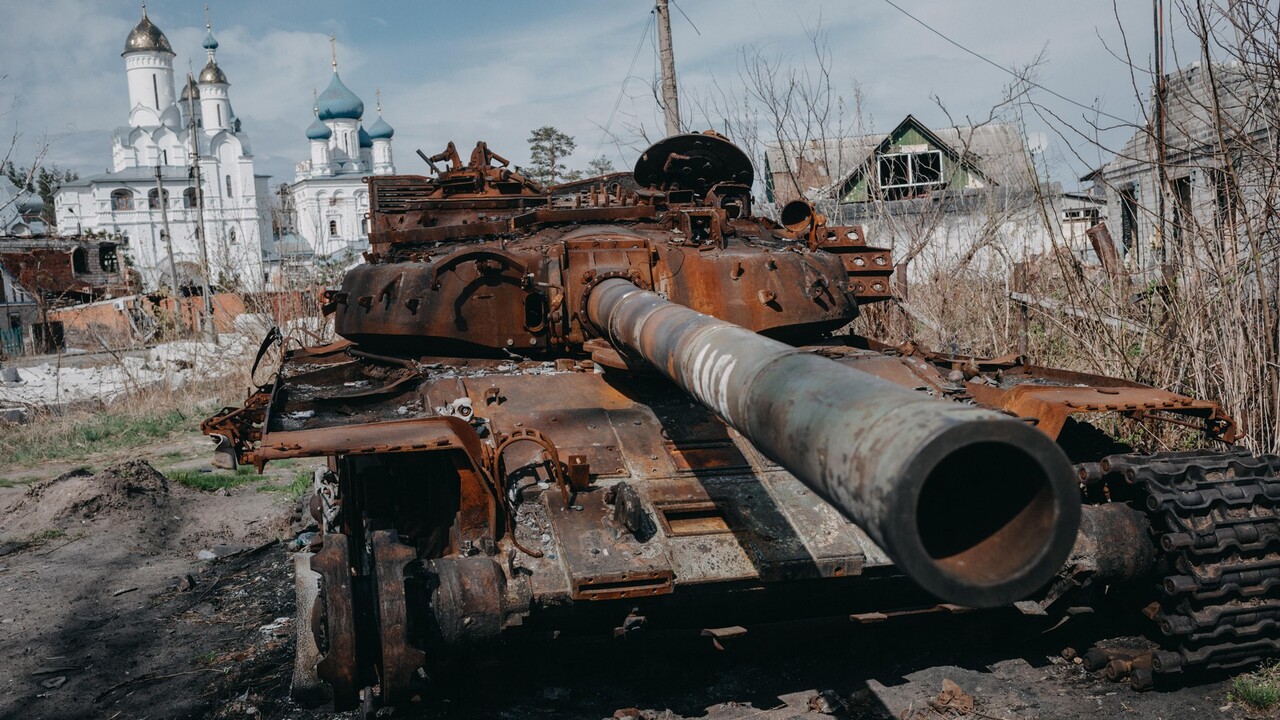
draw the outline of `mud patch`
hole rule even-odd
[[[135,459],[112,465],[94,475],[84,470],[74,470],[31,486],[7,512],[11,520],[5,529],[6,539],[13,541],[52,531],[73,532],[98,523],[129,526],[133,532],[130,542],[139,552],[154,553],[168,547],[172,529],[181,518],[167,479],[144,460]]]

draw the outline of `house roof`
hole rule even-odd
[[[810,141],[806,143],[775,143],[766,147],[766,157],[776,185],[782,182],[789,183],[788,168],[794,173],[804,195],[829,196],[842,192],[855,183],[876,153],[887,151],[892,138],[905,128],[914,128],[930,142],[955,159],[960,160],[992,184],[1015,188],[1029,187],[1034,183],[1035,175],[1031,160],[1019,129],[1014,125],[1002,123],[930,129],[909,113],[891,132]]]
[[[119,171],[109,172],[86,176],[63,184],[60,188],[88,187],[97,184],[149,182],[155,184],[155,166],[127,168]],[[161,176],[163,182],[179,181],[185,184],[190,182],[187,166],[161,166]]]

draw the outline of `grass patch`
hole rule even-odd
[[[28,538],[27,543],[31,545],[41,544],[53,540],[65,537],[67,533],[63,530],[59,529],[47,529],[33,534]]]
[[[1262,710],[1270,710],[1280,705],[1280,662],[1273,662],[1253,672],[1235,677],[1230,695],[1232,700]]]
[[[6,433],[0,440],[0,465],[24,465],[140,446],[165,438],[177,432],[195,430],[204,414],[197,408],[171,408],[135,414],[105,411],[50,418],[24,427],[24,432]]]
[[[258,492],[278,492],[284,494],[295,502],[309,493],[312,487],[314,473],[310,470],[299,470],[290,483],[270,484],[258,487]]]
[[[22,540],[0,540],[0,555],[5,555],[33,548],[38,548],[51,541],[67,537],[65,530],[51,528],[34,533]]]
[[[18,485],[28,485],[39,480],[40,478],[36,476],[27,476],[23,477],[15,478],[12,479],[0,478],[0,488],[7,488],[14,487]]]
[[[240,467],[234,472],[217,471],[209,472],[201,472],[194,470],[184,470],[174,469],[163,471],[165,475],[169,480],[190,488],[205,491],[215,491],[237,487],[254,481],[258,477],[252,468]]]

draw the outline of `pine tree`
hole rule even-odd
[[[573,152],[576,147],[574,139],[551,126],[544,126],[534,130],[527,141],[530,145],[530,164],[526,169],[526,174],[531,178],[545,185],[553,185],[560,181],[576,179],[581,174],[569,172],[563,162],[564,158]]]

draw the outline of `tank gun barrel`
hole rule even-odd
[[[1021,599],[1049,581],[1067,557],[1076,538],[1081,512],[1077,482],[1065,454],[1050,438],[1021,420],[972,405],[944,402],[676,304],[618,277],[596,285],[587,298],[587,319],[624,354],[643,358],[863,529],[912,580],[946,601],[977,608],[1004,604]]]

